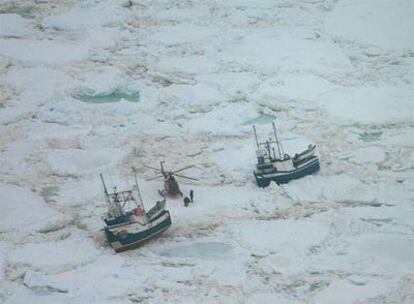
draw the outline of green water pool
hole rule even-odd
[[[359,139],[365,142],[369,142],[378,141],[380,138],[383,132],[379,131],[375,131],[371,132],[364,132],[359,134]]]
[[[248,125],[261,124],[265,124],[270,123],[276,119],[276,117],[270,114],[262,114],[255,118],[246,121],[241,125]]]
[[[124,100],[131,102],[138,102],[140,98],[139,92],[132,92],[119,89],[116,89],[111,92],[105,93],[96,93],[91,90],[85,90],[76,92],[72,95],[74,98],[87,103],[103,104],[104,103],[115,103]]]
[[[0,10],[0,13],[5,14],[16,14],[23,15],[30,14],[33,10],[34,8],[31,6],[24,6],[20,7],[16,6],[12,6],[12,7],[5,8]]]

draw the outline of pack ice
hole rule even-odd
[[[69,1],[5,0],[0,3],[0,303],[284,303],[414,303],[414,34],[414,6],[411,0],[295,0],[173,1],[157,0]],[[101,230],[106,208],[98,173],[104,173],[109,188],[130,189],[130,167],[137,167],[144,202],[156,202],[162,181],[145,181],[154,174],[142,164],[158,167],[160,159],[177,168],[195,164],[187,173],[201,181],[178,180],[185,195],[194,189],[194,202],[186,208],[180,198],[167,200],[173,225],[163,234],[138,249],[117,254],[109,247]],[[256,187],[253,174],[256,159],[252,123],[270,131],[273,118],[288,153],[302,151],[308,143],[317,144],[321,167],[320,173],[279,186],[272,184],[264,190]]]

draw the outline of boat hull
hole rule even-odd
[[[118,225],[114,227],[109,226],[104,229],[109,245],[117,252],[121,252],[127,250],[136,248],[143,244],[143,243],[156,236],[168,229],[171,225],[171,219],[170,215],[168,211],[163,211],[160,216],[155,219],[147,224],[143,225],[137,222],[132,223],[124,225]]]
[[[311,159],[294,170],[288,171],[278,171],[274,170],[273,172],[266,173],[262,173],[255,171],[254,174],[258,186],[263,188],[268,186],[272,181],[278,184],[283,184],[287,183],[292,180],[301,178],[308,175],[314,174],[320,170],[320,166],[319,159],[315,156],[311,158]]]

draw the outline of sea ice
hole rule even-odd
[[[412,101],[414,97],[414,90],[409,88],[385,86],[384,87],[363,86],[359,87],[352,87],[335,90],[319,96],[318,102],[328,113],[335,122],[341,124],[351,124],[355,123],[364,124],[376,124],[378,125],[390,123],[400,123],[410,121],[414,118],[414,114],[412,105]]]
[[[30,97],[25,98],[24,107],[33,102],[34,97],[43,99],[44,98],[49,97],[56,91],[71,87],[71,85],[75,80],[66,73],[63,72],[56,69],[44,67],[33,67],[29,68],[13,68],[6,74],[1,76],[2,80],[9,85],[22,90],[30,92]]]
[[[182,24],[174,26],[167,26],[156,28],[155,32],[150,35],[150,39],[159,43],[171,45],[186,43],[202,42],[211,38],[209,38],[214,32],[210,28],[206,27],[190,25],[186,24]]]
[[[24,267],[45,273],[60,273],[91,262],[97,259],[100,253],[92,242],[86,238],[77,236],[73,236],[65,240],[52,242],[32,243],[28,243],[21,247],[14,250],[10,253],[10,263],[18,267]]]
[[[58,281],[56,281],[41,273],[29,270],[25,274],[23,281],[23,284],[37,293],[44,294],[56,292],[61,293],[67,293],[68,289],[65,285]]]
[[[206,74],[210,74],[219,71],[219,65],[213,60],[210,57],[197,55],[191,55],[193,56],[177,57],[168,57],[164,59],[157,60],[151,67],[158,72],[164,73],[175,74],[181,74],[188,75],[195,74],[199,75]]]
[[[227,256],[229,251],[233,248],[229,244],[217,242],[197,242],[193,243],[180,245],[168,249],[160,253],[163,256],[169,257],[188,258],[211,259],[223,258]]]
[[[414,50],[414,38],[411,30],[414,26],[414,22],[412,16],[413,6],[411,1],[403,0],[397,0],[390,2],[386,0],[370,1],[346,0],[337,3],[332,11],[325,20],[325,26],[328,32],[334,36],[361,43],[361,44],[378,46],[387,50],[409,49]]]
[[[285,36],[270,36],[264,37],[252,35],[243,38],[241,41],[226,43],[223,47],[223,52],[219,55],[222,60],[229,63],[236,62],[239,64],[267,74],[284,73],[294,71],[306,71],[313,70],[330,74],[341,72],[352,71],[352,66],[342,50],[329,43],[316,41],[309,41],[301,39],[290,38]]]
[[[368,163],[372,162],[373,163],[380,163],[384,161],[386,157],[385,151],[381,148],[372,146],[373,147],[368,147],[359,149],[353,152],[350,161],[354,162],[358,164]]]
[[[7,244],[4,242],[0,242],[0,287],[4,281],[5,274],[7,263],[6,258],[7,260],[7,252],[8,252],[7,248]],[[0,291],[0,300],[2,295]]]
[[[23,232],[36,231],[40,232],[45,231],[66,225],[67,221],[63,215],[47,206],[41,198],[27,187],[21,187],[13,185],[1,184],[0,187],[0,195],[5,203],[1,204],[0,221],[0,231],[7,232]]]
[[[46,28],[50,28],[59,31],[89,30],[94,29],[117,22],[119,20],[119,16],[123,13],[120,7],[109,4],[99,5],[75,8],[73,10],[44,18],[43,25]]]
[[[160,89],[160,99],[172,104],[171,106],[177,106],[185,107],[186,112],[199,112],[203,113],[210,111],[214,105],[216,105],[223,101],[224,99],[223,95],[216,89],[214,87],[203,84],[198,84],[194,85],[172,85],[166,88]],[[169,113],[170,115],[174,113]]]
[[[0,14],[0,37],[12,38],[28,36],[33,34],[33,28],[31,22],[25,19],[19,15],[15,14]]]
[[[14,39],[0,39],[0,53],[6,56],[22,61],[37,63],[51,63],[49,64],[58,63],[65,63],[82,60],[88,57],[89,51],[88,49],[81,45],[77,44],[52,40]]]
[[[412,262],[412,258],[414,255],[414,240],[413,236],[400,234],[368,233],[370,234],[362,234],[349,240],[351,246],[350,251],[355,259],[368,259],[370,262],[362,266],[364,271],[373,272],[384,275],[391,274],[402,274],[407,275],[411,274],[414,269]]]
[[[4,0],[0,5],[0,163],[2,169],[0,191],[0,302],[11,303],[205,303],[309,303],[412,302],[413,244],[413,144],[412,77],[413,65],[412,6],[410,0],[350,0],[180,1],[160,0],[124,1],[37,1],[34,7],[21,0]],[[185,208],[181,197],[166,199],[174,223],[168,231],[136,250],[117,254],[106,244],[101,216],[107,212],[98,173],[104,173],[108,187],[131,188],[130,167],[137,165],[144,204],[148,208],[161,198],[157,191],[163,187],[162,180],[144,181],[155,173],[141,165],[157,166],[161,159],[177,169],[191,163],[197,166],[182,173],[200,180],[179,179],[183,194],[195,191],[195,201]],[[272,184],[264,190],[256,187],[252,171],[256,162],[251,124],[256,124],[259,136],[272,136],[271,120],[274,116],[286,153],[295,154],[315,142],[321,157],[321,172],[283,185]],[[120,101],[95,105],[72,98],[79,92],[111,99],[130,92],[139,94],[139,102]]]
[[[395,281],[388,279],[386,280],[373,278],[369,278],[367,284],[360,285],[356,284],[349,280],[337,279],[332,282],[330,286],[323,290],[314,297],[310,303],[319,304],[326,304],[334,302],[340,304],[358,303],[360,301],[364,300],[368,301],[380,297],[389,292],[397,285]]]
[[[339,87],[329,81],[314,75],[308,74],[288,74],[288,75],[270,79],[261,83],[258,94],[261,94],[274,97],[274,104],[278,103],[277,97],[281,96],[294,102],[298,100],[316,101],[321,94],[331,91]],[[299,86],[301,89],[297,90]]]
[[[88,150],[76,149],[65,149],[63,150],[53,150],[48,153],[48,160],[53,172],[56,174],[64,176],[67,175],[75,175],[75,176],[92,173],[96,175],[111,166],[114,166],[122,158],[123,154],[121,151],[113,149],[107,149],[103,150],[99,149]]]
[[[258,250],[266,252],[282,252],[298,250],[302,252],[306,250],[312,245],[316,245],[325,239],[328,233],[328,228],[321,224],[297,220],[285,220],[281,221],[253,221],[247,222],[240,226],[235,232],[236,238],[254,252]]]

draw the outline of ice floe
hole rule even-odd
[[[27,268],[46,273],[57,273],[66,271],[86,264],[96,260],[99,255],[99,251],[95,247],[95,246],[90,240],[83,238],[74,236],[62,241],[56,241],[52,243],[47,242],[37,243],[30,243],[16,249],[12,254],[9,262],[18,267]]]
[[[412,100],[414,96],[414,90],[407,88],[392,87],[388,86],[384,87],[379,87],[365,86],[363,87],[355,87],[343,89],[339,89],[320,96],[318,102],[337,123],[344,124],[358,123],[361,124],[376,124],[378,125],[390,123],[402,123],[412,120],[414,116],[412,108]]]
[[[410,29],[414,26],[414,22],[411,17],[413,9],[411,1],[399,0],[391,3],[385,0],[375,1],[365,1],[345,0],[338,3],[326,19],[325,25],[328,32],[337,37],[365,44],[378,46],[387,50],[409,49],[414,50],[414,38]]]
[[[55,63],[67,63],[76,61],[87,58],[89,53],[88,48],[78,44],[65,42],[60,42],[52,40],[14,39],[0,39],[0,53],[6,56],[22,61],[37,63],[47,63],[51,64]]]
[[[0,216],[0,230],[4,232],[27,232],[31,231],[44,232],[62,227],[67,224],[67,218],[60,213],[48,207],[42,199],[28,187],[21,187],[13,185],[2,184],[0,187],[0,192],[3,199]]]
[[[25,19],[19,15],[15,14],[0,14],[0,37],[6,37],[12,38],[28,36],[33,34],[33,27],[31,23],[26,19]]]

